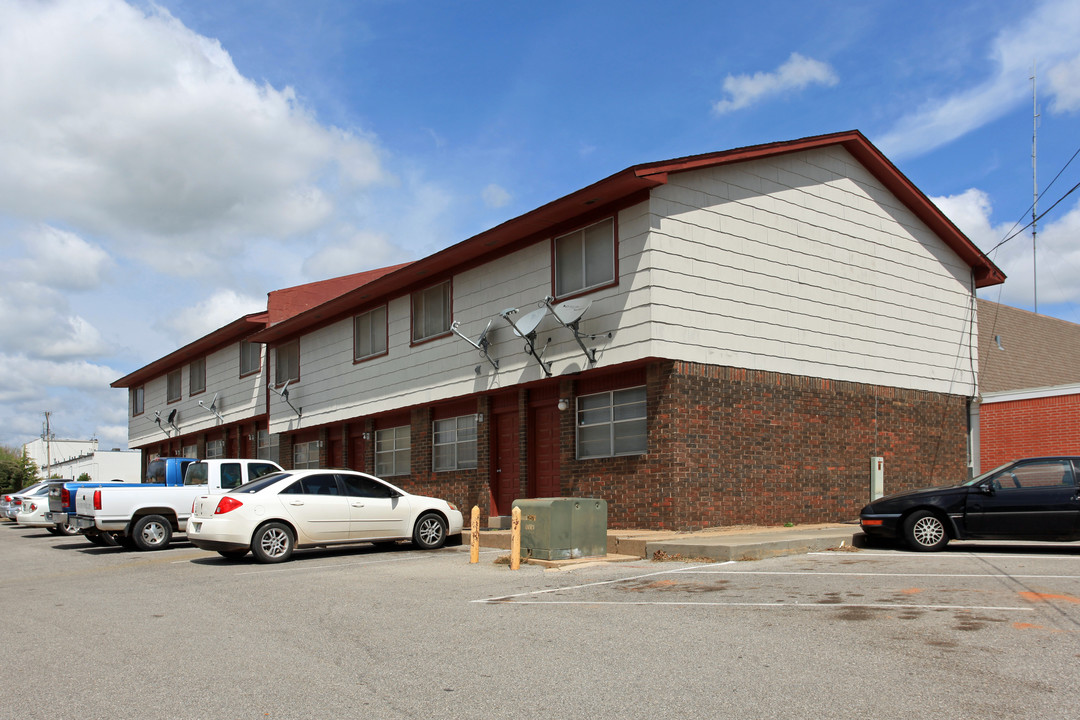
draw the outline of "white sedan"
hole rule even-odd
[[[21,494],[21,504],[15,519],[20,526],[45,528],[56,535],[58,531],[56,523],[49,520],[46,516],[49,511],[48,490],[48,483],[43,483],[27,492]]]
[[[429,497],[413,495],[373,476],[351,471],[316,469],[274,473],[243,485],[223,495],[203,495],[194,501],[186,531],[189,541],[198,548],[215,551],[229,559],[242,558],[249,550],[261,562],[281,562],[288,559],[295,548],[323,547],[349,543],[394,541],[408,538],[423,549],[440,548],[450,536],[461,536],[463,516],[453,503]]]

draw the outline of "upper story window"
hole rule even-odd
[[[624,455],[644,454],[648,451],[647,442],[646,387],[636,387],[582,396],[577,399],[577,455],[579,459],[608,457]]]
[[[177,369],[167,374],[167,402],[175,402],[181,399],[182,393],[182,369]]]
[[[434,421],[433,432],[433,470],[444,471],[477,468],[477,427],[475,414]]]
[[[450,280],[412,294],[412,340],[416,342],[448,332],[451,324],[451,291]]]
[[[281,385],[288,381],[295,381],[299,379],[299,340],[293,341],[277,346],[275,352],[276,356],[275,379],[276,384]]]
[[[261,344],[245,341],[241,341],[240,346],[240,375],[243,376],[258,372],[261,368]]]
[[[361,360],[387,353],[387,306],[381,306],[370,311],[354,317],[354,360]]]
[[[136,416],[142,414],[144,411],[144,399],[145,395],[144,386],[139,386],[130,389],[131,408],[132,416]]]
[[[615,282],[615,256],[614,219],[610,218],[554,239],[555,271],[555,297],[563,297],[585,290],[601,287]]]
[[[193,395],[204,392],[206,388],[206,361],[204,357],[194,361],[189,364],[189,395]]]

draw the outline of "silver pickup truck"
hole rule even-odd
[[[166,548],[176,532],[185,532],[194,499],[201,495],[223,493],[266,474],[282,471],[281,467],[271,461],[248,459],[214,459],[194,462],[186,467],[183,486],[122,485],[79,489],[75,503],[77,527],[85,531],[110,534],[120,544],[131,549],[156,550]]]

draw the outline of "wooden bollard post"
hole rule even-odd
[[[510,570],[518,570],[520,566],[521,534],[521,511],[519,507],[512,508],[510,563]]]
[[[470,551],[470,564],[478,563],[479,559],[480,532],[479,525],[479,516],[480,512],[478,506],[473,506],[471,513],[471,528]]]

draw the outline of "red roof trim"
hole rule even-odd
[[[667,182],[669,174],[703,168],[741,162],[840,144],[906,205],[974,269],[976,286],[981,287],[1002,283],[1005,276],[933,203],[857,130],[753,146],[633,166],[406,266],[388,273],[362,286],[276,324],[252,337],[257,342],[271,343],[347,316],[365,305],[390,296],[405,294],[419,284],[432,282],[462,267],[475,266],[487,258],[508,251],[528,238],[541,239],[556,232],[558,226],[597,212],[602,207],[618,207],[632,197]]]
[[[148,380],[165,374],[197,358],[211,353],[232,342],[250,335],[265,326],[269,313],[261,312],[244,316],[217,330],[192,342],[140,369],[111,383],[110,388],[130,388],[143,384]]]

